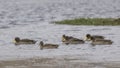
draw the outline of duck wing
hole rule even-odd
[[[27,39],[23,39],[19,41],[24,42],[31,42],[36,43],[36,41],[35,40]]]
[[[104,39],[106,37],[103,36],[96,35],[92,36],[93,38]]]

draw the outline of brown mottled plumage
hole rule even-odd
[[[111,45],[113,42],[114,41],[102,39],[101,40],[97,40],[92,37],[92,39],[91,37],[92,43],[90,44],[95,45]]]
[[[20,39],[19,37],[15,37],[15,41],[14,39],[15,43],[15,45],[26,44],[35,44],[37,42],[35,40],[25,39]]]
[[[64,42],[66,44],[83,44],[85,42],[83,40],[76,38],[75,38],[71,36],[67,36],[63,35],[62,38],[62,42]]]
[[[57,44],[44,44],[42,40],[39,45],[40,45],[40,49],[42,50],[43,49],[54,49],[58,48],[59,45]]]

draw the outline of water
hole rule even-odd
[[[84,61],[91,62],[91,61],[95,63],[98,62],[107,62],[111,61],[111,65],[112,64],[114,64],[112,62],[119,62],[120,60],[120,41],[120,37],[119,39],[120,31],[119,33],[120,27],[118,26],[81,26],[63,25],[51,24],[50,22],[58,20],[69,19],[83,17],[87,18],[88,17],[95,18],[93,17],[112,18],[116,18],[120,17],[120,8],[119,6],[120,0],[75,0],[77,1],[71,0],[43,0],[28,0],[1,0],[0,3],[0,61],[7,60],[23,59],[41,57],[53,58],[58,56],[62,56],[62,60],[67,57],[72,55],[72,58],[79,59],[80,56]],[[71,45],[67,46],[61,43],[61,36],[64,34],[72,36],[83,39],[87,33],[93,34],[96,35],[102,35],[106,37],[106,39],[110,39],[114,41],[113,45],[99,46],[92,47],[89,43],[82,44],[78,45]],[[27,45],[14,46],[13,41],[16,36],[21,38],[25,38],[34,39],[38,41],[35,45],[31,45],[25,46]],[[45,42],[46,43],[55,43],[60,45],[58,49],[56,49],[50,50],[52,49],[44,50],[40,50],[40,49],[38,45],[41,40]],[[106,65],[97,65],[89,66],[87,67],[102,68]],[[85,66],[87,65],[83,65],[83,68]],[[78,60],[80,62],[81,60],[82,59]],[[23,67],[20,68],[24,68],[24,65]],[[75,64],[77,63],[72,63]]]

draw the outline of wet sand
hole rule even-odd
[[[107,61],[101,62],[97,61],[99,62],[95,61],[97,62],[93,61],[81,59],[79,58],[80,59],[67,57],[62,58],[64,57],[59,57],[45,58],[42,57],[41,59],[40,57],[38,58],[23,59],[15,60],[6,60],[0,61],[0,68],[120,68],[120,61]]]

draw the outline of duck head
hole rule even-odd
[[[43,41],[40,41],[40,45],[43,46],[44,45]]]
[[[16,43],[20,41],[20,38],[19,37],[15,37],[14,43],[15,42]]]
[[[62,42],[65,42],[66,40],[66,36],[65,35],[66,34],[62,35]]]
[[[90,34],[86,34],[85,40],[87,41],[91,41],[91,35]]]
[[[43,45],[44,45],[43,41],[40,41],[40,45],[39,43],[40,47],[41,51],[43,49]]]

